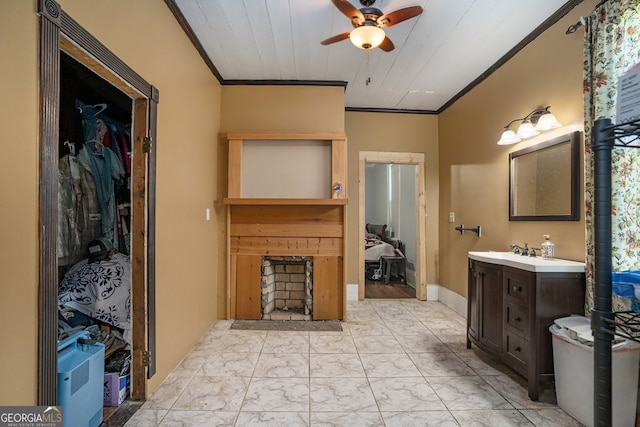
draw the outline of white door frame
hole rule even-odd
[[[365,300],[365,274],[364,267],[365,259],[364,255],[365,227],[365,201],[366,195],[365,188],[365,163],[401,164],[416,165],[417,203],[418,210],[417,215],[417,256],[416,299],[426,301],[426,241],[425,166],[425,153],[381,152],[361,151],[359,155],[359,237],[358,264],[359,268],[358,281],[358,300]]]

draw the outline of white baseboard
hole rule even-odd
[[[358,285],[357,283],[355,284],[347,284],[347,301],[357,301],[358,299]]]
[[[437,291],[438,295],[437,300],[443,304],[450,308],[460,315],[466,318],[467,316],[467,299],[456,293],[444,287],[437,285],[432,285],[438,288]]]
[[[431,284],[427,284],[426,289],[426,300],[429,301],[438,301],[439,299],[439,293],[438,291],[439,285]]]

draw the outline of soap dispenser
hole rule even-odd
[[[544,235],[542,236],[546,239],[545,240],[541,245],[541,254],[542,258],[547,259],[553,259],[554,257],[554,251],[555,247],[554,243],[550,241],[550,235]]]

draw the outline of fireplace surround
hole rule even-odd
[[[227,137],[229,141],[228,197],[224,199],[227,210],[227,251],[228,255],[227,318],[232,319],[259,320],[263,317],[263,299],[263,260],[276,258],[313,260],[313,267],[304,270],[311,284],[310,294],[305,296],[301,314],[312,320],[340,320],[344,318],[346,291],[344,265],[345,252],[346,198],[346,139],[343,133],[251,133],[229,133]],[[243,160],[244,140],[286,140],[289,147],[292,141],[318,140],[329,141],[331,148],[331,183],[327,198],[281,197],[243,197]],[[285,177],[277,184],[286,187],[291,180],[286,177],[287,165],[270,165],[285,170]],[[295,312],[298,308],[287,305],[285,312]],[[275,150],[278,144],[271,144]]]

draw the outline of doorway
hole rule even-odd
[[[407,209],[393,209],[386,213],[378,216],[379,222],[386,223],[388,218],[396,218],[397,223],[403,222],[407,225],[406,230],[413,230],[414,236],[413,240],[409,235],[404,236],[404,243],[400,242],[401,248],[408,244],[415,253],[412,267],[408,271],[412,273],[411,281],[415,283],[414,297],[421,300],[426,300],[426,279],[425,212],[424,153],[375,152],[360,152],[359,161],[359,264],[358,296],[360,300],[366,299],[366,287],[367,277],[365,273],[367,260],[372,257],[365,255],[365,246],[367,234],[367,207],[371,209],[372,203],[367,203],[367,169],[380,168],[401,179],[394,179],[392,175],[384,182],[399,182],[403,179],[408,183],[408,174],[413,176],[409,192],[415,194],[415,198],[406,203]],[[399,239],[393,238],[394,230],[384,231],[385,236],[380,236],[388,243],[393,243],[397,249]],[[386,198],[389,193],[398,192],[397,184],[392,184],[396,187],[383,192]],[[407,168],[394,167],[393,165],[407,165]],[[384,274],[381,260],[380,273]],[[404,259],[402,263],[403,267],[408,260]],[[404,282],[408,273],[404,272]],[[415,224],[408,224],[413,220]],[[375,176],[370,173],[370,177]]]
[[[54,0],[38,1],[38,13],[40,20],[40,160],[40,221],[39,299],[40,315],[38,321],[38,405],[57,405],[57,371],[59,252],[57,248],[59,215],[58,202],[59,157],[65,153],[60,151],[63,135],[68,132],[61,123],[61,109],[65,95],[61,91],[61,59],[75,62],[103,84],[112,86],[129,103],[125,110],[131,119],[130,126],[131,159],[130,200],[131,221],[129,225],[130,237],[127,241],[131,263],[131,335],[131,378],[130,395],[133,400],[144,400],[146,396],[146,379],[155,373],[153,351],[155,344],[154,312],[155,256],[154,252],[155,232],[154,228],[155,208],[155,151],[150,148],[156,133],[158,91],[145,81],[63,11]]]

